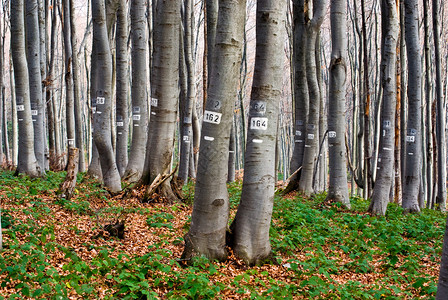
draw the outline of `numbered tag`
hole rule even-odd
[[[314,140],[315,136],[314,134],[308,134],[307,137],[309,140]]]
[[[158,105],[158,99],[156,98],[151,98],[150,103],[151,106],[153,107],[157,107]]]
[[[209,111],[206,110],[204,113],[204,122],[215,124],[220,124],[221,120],[222,114],[220,113]]]
[[[17,105],[16,108],[17,106],[17,111],[24,111],[25,110],[24,105]]]
[[[183,136],[183,141],[185,142],[189,142],[189,136]]]
[[[133,115],[133,120],[136,121],[140,121],[140,115]]]
[[[406,142],[415,143],[415,136],[406,136]]]
[[[296,136],[302,136],[302,132],[298,130],[296,132]]]
[[[133,106],[133,113],[138,114],[140,114],[140,107],[139,106],[135,106],[134,108]]]
[[[38,110],[31,110],[31,115],[33,116],[37,116],[38,114]]]
[[[336,138],[337,135],[335,131],[329,131],[328,133],[328,137],[331,138]]]
[[[262,118],[255,117],[251,118],[251,124],[250,129],[259,130],[267,130],[268,124],[268,119],[266,118]]]
[[[123,122],[119,121],[121,122],[116,122],[116,126],[119,127],[123,127],[124,126],[124,122]]]
[[[97,97],[97,102],[95,103],[100,104],[105,104],[105,97]]]

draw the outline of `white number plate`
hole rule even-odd
[[[140,115],[133,115],[133,120],[138,121],[140,120]]]
[[[103,97],[97,97],[97,104],[105,104],[105,98]]]
[[[254,117],[252,118],[251,119],[251,124],[250,129],[263,130],[267,130],[268,124],[268,119],[266,118]]]
[[[222,114],[220,113],[209,111],[206,110],[204,113],[204,122],[215,124],[220,124],[221,120]]]
[[[17,105],[17,111],[24,111],[25,110],[24,105]]]

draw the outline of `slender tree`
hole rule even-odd
[[[197,254],[206,256],[212,259],[222,260],[226,258],[225,241],[226,231],[229,214],[229,198],[226,183],[228,175],[228,155],[231,124],[233,120],[233,112],[234,102],[238,88],[238,78],[240,65],[242,44],[243,40],[246,0],[225,0],[219,2],[219,8],[215,47],[209,82],[208,96],[205,109],[198,165],[198,169],[192,218],[190,229],[185,238],[186,245],[184,250],[183,257],[188,258]]]
[[[147,94],[146,90],[147,78],[147,37],[146,26],[147,22],[145,14],[145,0],[131,0],[131,25],[132,47],[131,58],[132,56],[132,82],[131,86],[132,108],[132,141],[129,156],[129,160],[124,177],[131,182],[137,182],[141,177],[143,172],[146,149],[148,109],[147,106]]]
[[[403,207],[406,212],[420,212],[418,199],[420,183],[421,159],[422,154],[421,149],[422,138],[421,129],[421,107],[422,103],[421,78],[422,74],[419,38],[418,4],[418,0],[404,0],[405,16],[405,32],[406,48],[408,60],[408,86],[407,90],[408,110],[407,122],[405,168],[404,172],[403,199]]]
[[[384,0],[381,2],[382,10],[382,33],[383,37],[382,48],[381,82],[383,90],[383,98],[381,112],[381,131],[378,164],[378,170],[369,211],[378,215],[385,215],[388,203],[394,176],[394,166],[395,124],[395,116],[397,87],[396,82],[396,53],[399,29],[397,10],[395,0]]]
[[[243,259],[247,264],[256,264],[261,262],[271,255],[271,248],[269,238],[269,231],[270,227],[276,178],[275,157],[275,147],[276,143],[278,114],[282,91],[283,61],[282,45],[284,41],[284,22],[286,1],[272,0],[257,0],[256,32],[256,58],[249,113],[249,127],[245,157],[244,176],[241,200],[235,219],[231,227],[233,239],[233,246],[237,255]]]
[[[348,191],[346,161],[345,132],[345,87],[347,75],[346,42],[346,2],[342,0],[331,0],[331,8],[330,12],[331,22],[331,31],[332,49],[329,76],[329,95],[328,118],[329,161],[329,186],[327,200],[342,202],[346,207],[350,207],[350,203]]]
[[[14,68],[14,72],[17,116],[19,132],[18,137],[19,141],[18,154],[18,160],[16,173],[23,173],[33,177],[37,177],[41,176],[41,169],[37,161],[34,149],[34,131],[33,127],[29,88],[28,66],[26,58],[25,39],[24,4],[24,0],[13,0],[11,3],[11,44],[15,46],[11,49]]]
[[[92,0],[93,34],[92,71],[96,75],[91,77],[92,83],[92,88],[95,92],[91,96],[95,113],[93,117],[93,136],[96,148],[98,152],[101,166],[103,180],[106,187],[113,192],[117,192],[121,190],[121,182],[114,156],[111,139],[111,120],[110,116],[111,112],[112,78],[112,63],[109,42],[107,34],[105,12],[105,5],[104,0]]]

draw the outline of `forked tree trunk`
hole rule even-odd
[[[132,58],[132,82],[131,86],[132,108],[132,141],[129,156],[129,160],[124,177],[129,181],[134,182],[138,181],[142,177],[146,151],[148,110],[147,105],[147,94],[146,90],[147,82],[147,37],[146,26],[147,22],[145,14],[145,0],[133,0],[131,3],[131,24],[132,50],[131,54]]]
[[[40,39],[38,13],[38,0],[26,0],[26,35],[27,57],[29,79],[30,89],[29,87],[32,119],[34,130],[34,149],[36,157],[42,173],[45,172],[45,144],[46,139],[45,135],[44,120],[45,115],[43,99],[42,98],[42,84],[40,58]]]
[[[422,155],[421,148],[422,139],[421,126],[421,106],[422,102],[421,83],[421,62],[419,38],[418,5],[418,0],[404,0],[405,12],[405,31],[406,46],[408,61],[408,87],[407,91],[408,107],[406,143],[406,151],[403,192],[403,207],[405,212],[418,213],[420,209],[418,200],[420,181],[419,175],[421,171],[422,164],[421,159]]]
[[[347,77],[346,42],[346,2],[342,0],[331,0],[331,8],[330,12],[331,20],[331,27],[332,49],[329,76],[329,96],[328,119],[329,162],[329,186],[327,200],[340,202],[350,208],[350,202],[348,192],[346,160],[345,133],[345,86]]]
[[[185,238],[186,243],[183,255],[184,259],[197,255],[204,255],[211,259],[224,260],[227,255],[225,248],[226,231],[229,214],[229,198],[226,183],[228,174],[228,158],[230,131],[233,120],[233,110],[235,97],[238,89],[238,83],[245,18],[246,0],[227,0],[219,2],[219,9],[215,48],[211,70],[207,102],[205,109],[198,165],[198,169],[192,218],[190,229]]]
[[[382,7],[383,41],[381,75],[381,83],[383,87],[383,97],[381,113],[381,131],[377,175],[373,191],[371,205],[370,203],[369,211],[377,215],[385,215],[390,198],[390,193],[394,176],[394,168],[395,120],[396,99],[397,95],[396,74],[396,53],[399,29],[397,10],[395,0],[383,0],[381,3]]]
[[[116,78],[117,82],[116,89],[116,126],[117,130],[116,143],[116,157],[117,165],[120,175],[123,176],[128,162],[128,149],[129,127],[128,88],[129,73],[128,71],[129,65],[128,58],[129,60],[127,41],[128,43],[128,35],[127,5],[125,0],[120,0],[120,5],[118,9],[117,16],[116,51]]]
[[[179,43],[180,15],[180,0],[174,1],[162,1],[158,2],[156,21],[154,32],[153,72],[151,78],[151,112],[144,172],[144,182],[149,185],[159,175],[165,175],[170,173],[171,162],[174,149],[174,138],[176,127],[179,92],[178,81],[179,83]],[[171,180],[169,177],[158,189],[158,194],[172,201],[179,200],[170,187]]]
[[[15,0],[11,2],[11,44],[15,46],[11,48],[14,67],[16,105],[19,131],[18,136],[19,143],[18,148],[18,160],[16,173],[23,173],[32,177],[37,177],[41,176],[41,171],[35,155],[34,146],[34,133],[32,121],[29,87],[28,67],[26,58],[25,39],[24,4],[24,0]]]
[[[121,190],[121,182],[115,160],[115,156],[113,152],[111,138],[111,118],[112,72],[112,62],[106,26],[104,0],[92,0],[93,32],[93,42],[92,61],[95,61],[95,70],[92,66],[92,72],[97,73],[92,78],[92,86],[96,93],[91,95],[95,110],[93,118],[93,137],[99,155],[99,159],[101,166],[103,181],[106,187],[112,192],[117,192]]]
[[[284,39],[284,22],[286,1],[272,0],[257,0],[256,36],[256,57],[249,115],[249,127],[245,159],[243,185],[241,199],[235,219],[231,227],[231,231],[235,253],[249,265],[261,263],[271,256],[271,248],[269,238],[269,232],[274,199],[274,193],[276,178],[275,153],[276,143],[278,115],[282,92],[282,80],[283,72],[282,68],[283,54],[281,50]]]

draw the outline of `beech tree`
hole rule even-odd
[[[225,241],[227,224],[229,215],[229,198],[226,184],[227,180],[230,130],[233,119],[233,113],[234,101],[237,94],[243,36],[244,30],[246,0],[224,0],[219,2],[216,38],[212,61],[211,72],[209,76],[209,85],[204,117],[198,164],[198,168],[192,217],[190,229],[185,237],[185,248],[182,256],[186,259],[198,254],[207,256],[208,258],[222,260],[226,258]]]
[[[345,115],[345,87],[347,79],[346,69],[347,71],[346,15],[347,13],[346,2],[342,0],[331,0],[330,18],[331,24],[331,32],[332,48],[330,65],[329,70],[329,90],[328,123],[329,161],[329,184],[327,200],[342,202],[346,207],[350,207],[350,202],[348,192],[347,174],[345,138],[345,128],[346,124]]]
[[[269,238],[269,232],[274,199],[274,192],[276,179],[275,150],[277,139],[277,126],[279,107],[282,92],[283,58],[282,45],[284,41],[284,22],[286,1],[272,0],[257,0],[256,32],[256,58],[249,113],[249,127],[246,148],[243,185],[241,199],[235,219],[231,227],[231,231],[235,253],[250,265],[260,263],[271,255],[271,250]]]
[[[41,177],[42,171],[37,161],[34,149],[34,133],[30,100],[28,66],[26,57],[25,40],[24,5],[24,0],[11,0],[11,44],[15,46],[11,48],[14,70],[15,92],[19,134],[18,135],[19,142],[18,149],[18,159],[16,173],[23,173],[32,177]]]

